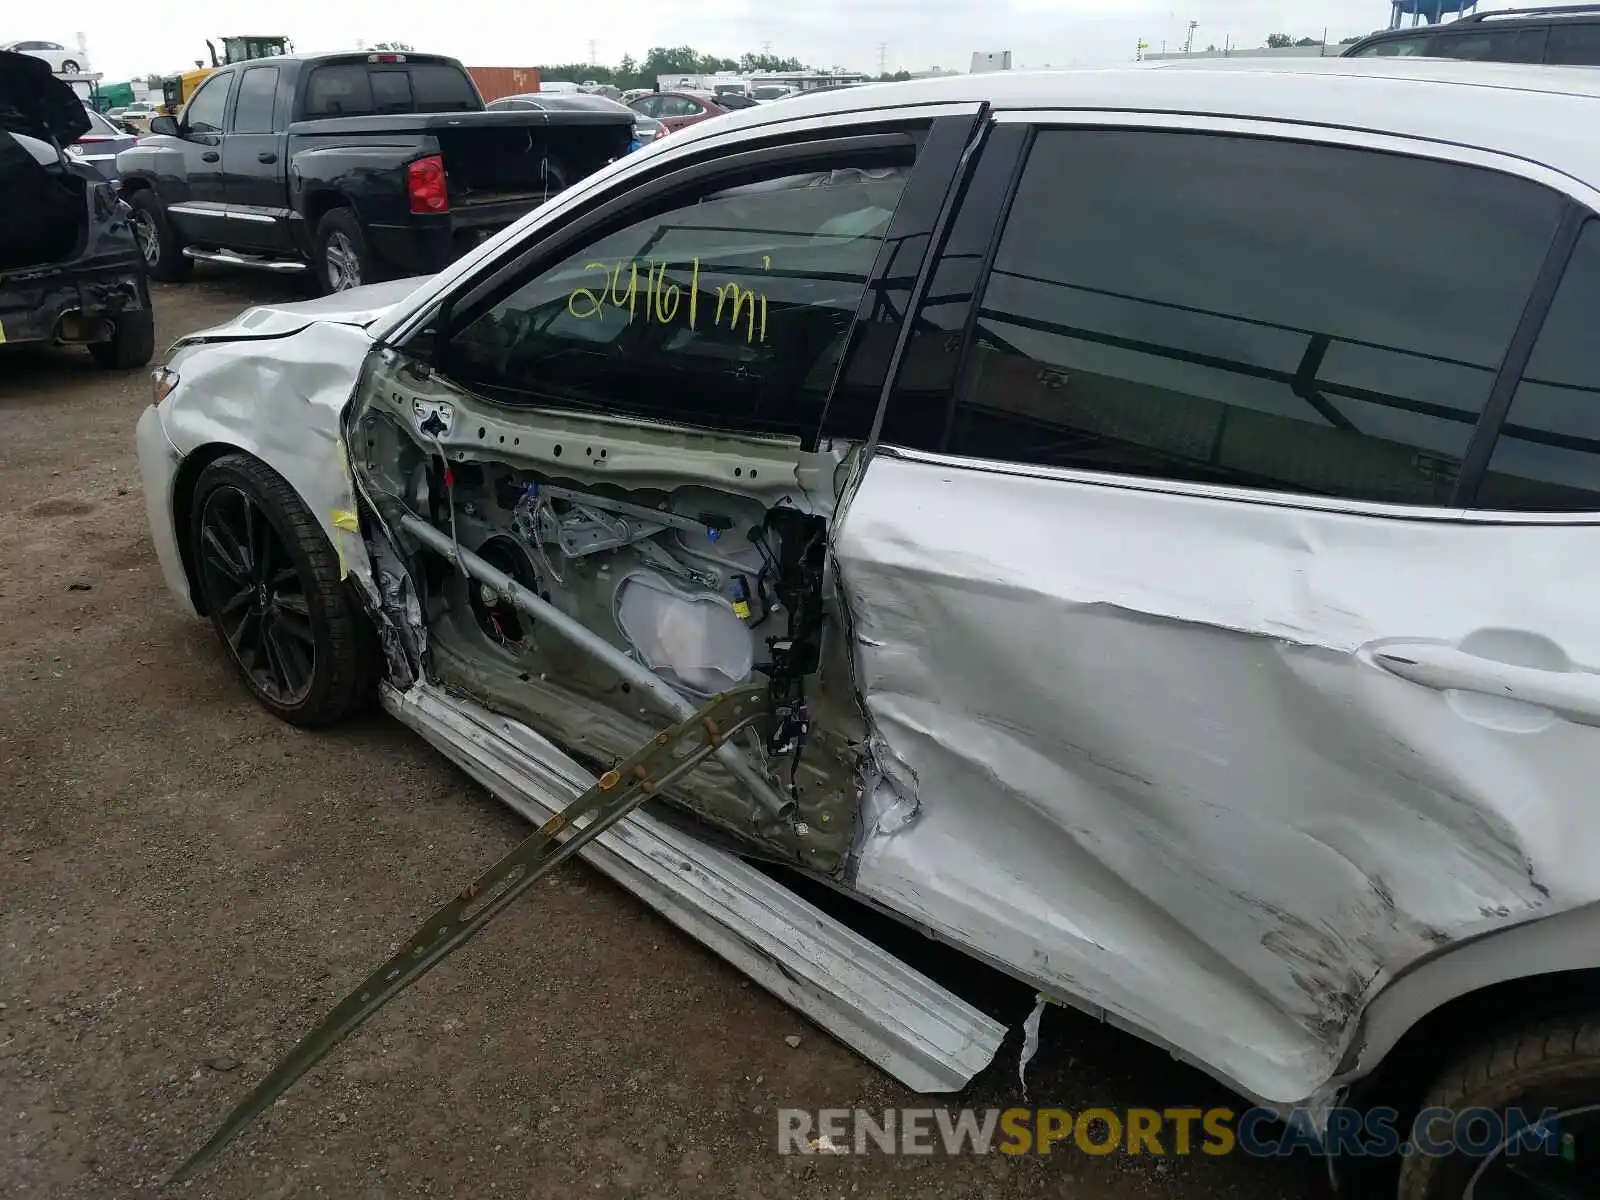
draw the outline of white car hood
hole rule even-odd
[[[229,322],[201,331],[183,340],[187,342],[283,337],[318,322],[368,327],[430,280],[431,276],[415,276],[407,278],[364,286],[305,301],[263,304],[249,308]]]

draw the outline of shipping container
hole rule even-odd
[[[532,67],[467,67],[468,71],[486,103],[503,97],[540,91],[539,69]]]

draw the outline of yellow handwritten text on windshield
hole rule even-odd
[[[594,261],[583,264],[585,273],[599,273],[593,287],[576,287],[567,298],[567,311],[580,321],[601,316],[608,309],[628,312],[628,322],[638,319],[663,325],[680,322],[694,332],[699,329],[701,264],[697,256],[688,263],[688,283],[668,282],[669,264],[634,260],[613,262]],[[731,280],[715,287],[716,305],[711,317],[711,327],[724,327],[737,332],[742,317],[747,344],[766,343],[769,298],[763,293]],[[763,256],[763,269],[770,269],[770,257]]]

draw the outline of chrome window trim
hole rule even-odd
[[[1600,214],[1600,191],[1565,173],[1535,161],[1455,143],[1349,128],[1260,119],[1133,111],[1036,108],[998,111],[990,118],[997,124],[1240,134],[1379,151],[1491,169],[1542,185],[1584,206],[1593,215]],[[907,460],[975,471],[1163,494],[1194,499],[1318,511],[1376,518],[1466,524],[1547,526],[1600,524],[1600,509],[1574,512],[1507,511],[1447,506],[1433,507],[1347,499],[1036,465],[932,452],[886,444],[880,449]]]
[[[517,257],[554,227],[564,221],[574,207],[604,197],[603,203],[623,196],[641,182],[682,166],[684,161],[713,148],[735,154],[778,134],[800,140],[816,136],[849,135],[856,126],[976,114],[983,106],[979,100],[861,109],[766,122],[700,135],[698,125],[658,140],[590,175],[511,225],[512,239],[501,244],[496,237],[462,257],[435,276],[407,301],[405,310],[374,324],[369,331],[375,341],[390,343],[413,336],[442,298],[452,293],[493,259]],[[709,130],[720,117],[703,123]]]
[[[1558,525],[1589,526],[1600,525],[1600,512],[1544,512],[1416,506],[1311,495],[1047,466],[919,450],[887,443],[876,448],[875,452],[911,462],[990,475],[1005,476],[1159,494],[1194,500],[1249,504],[1275,508],[1310,510],[1352,516],[1451,524],[1551,526]]]
[[[1041,126],[1101,127],[1156,131],[1223,133],[1307,142],[1392,153],[1480,167],[1522,177],[1556,191],[1600,213],[1600,188],[1538,161],[1457,142],[1381,132],[1368,129],[1258,118],[1160,112],[1039,108],[1013,108],[995,112],[995,123],[1023,123]]]

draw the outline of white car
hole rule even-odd
[[[148,136],[151,121],[160,113],[156,106],[145,102],[136,102],[123,109],[117,119],[126,127],[139,136]]]
[[[0,50],[28,54],[49,62],[53,71],[62,74],[80,74],[89,72],[89,61],[83,52],[68,48],[58,43],[38,40],[23,40],[0,44]]]
[[[952,77],[794,98],[687,129],[578,183],[441,274],[248,313],[175,346],[137,431],[156,554],[174,594],[213,625],[242,682],[269,711],[300,725],[329,725],[374,699],[532,821],[622,785],[663,728],[702,732],[716,762],[638,774],[664,795],[585,846],[591,862],[913,1089],[953,1092],[991,1060],[1004,1027],[750,864],[780,862],[1195,1063],[1254,1103],[1330,1137],[1340,1171],[1374,1164],[1405,1200],[1483,1196],[1536,1171],[1553,1194],[1592,1170],[1600,1078],[1600,568],[1600,183],[1600,77],[1581,71],[1424,60],[1331,60]],[[438,950],[427,926],[244,1106],[266,1102]],[[750,731],[716,707],[727,693],[760,709]],[[1512,1137],[1515,1111],[1532,1114],[1537,1154]]]

